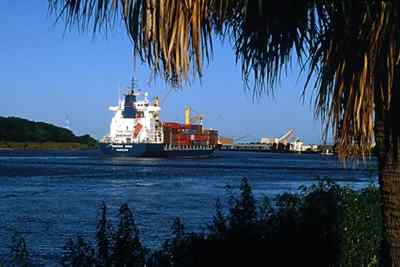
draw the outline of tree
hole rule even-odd
[[[126,203],[122,204],[119,210],[119,223],[118,228],[114,234],[113,241],[113,250],[112,254],[113,262],[116,266],[131,266],[135,267],[144,265],[145,255],[144,256],[145,251],[140,241],[139,236],[139,231],[134,220],[133,214]]]
[[[11,265],[16,266],[22,267],[26,267],[30,265],[30,261],[29,254],[24,237],[21,234],[21,233],[14,229],[11,241],[10,249],[11,261]]]
[[[189,252],[190,250],[187,243],[184,224],[180,218],[176,217],[171,227],[173,238],[169,240],[168,239],[164,245],[165,249],[166,248],[170,261],[171,266],[189,266],[188,262],[190,262],[193,255]],[[189,254],[189,259],[187,258]]]
[[[222,204],[219,198],[216,201],[215,208],[216,212],[214,216],[213,215],[213,220],[212,224],[208,225],[208,229],[210,233],[209,236],[212,238],[218,239],[222,239],[225,237],[227,230],[227,219],[224,214],[223,211]]]
[[[237,60],[241,64],[244,83],[248,86],[253,86],[256,96],[273,89],[284,71],[288,68],[294,55],[308,76],[305,88],[312,86],[316,91],[316,113],[326,125],[325,130],[332,129],[334,140],[340,156],[344,159],[353,156],[365,157],[375,141],[379,152],[379,180],[383,214],[385,245],[384,265],[400,266],[400,167],[400,125],[396,123],[396,115],[400,113],[400,93],[398,89],[400,81],[400,5],[399,1],[365,0],[291,0],[269,1],[225,0],[163,0],[155,1],[133,0],[49,0],[50,9],[65,17],[66,25],[92,26],[95,32],[106,29],[117,18],[122,18],[134,46],[135,54],[150,65],[152,69],[174,85],[179,85],[189,78],[189,71],[195,69],[194,76],[201,76],[203,61],[209,59],[212,52],[212,43],[215,36],[226,37],[232,41]]]
[[[253,195],[252,190],[247,178],[242,178],[240,189],[240,194],[239,198],[231,202],[231,206],[229,210],[229,220],[230,226],[235,234],[236,231],[242,237],[245,235],[242,233],[247,233],[249,239],[253,237],[251,229],[254,228],[257,217],[257,212],[256,203]]]
[[[97,250],[98,266],[111,266],[111,258],[110,254],[111,246],[111,238],[112,232],[111,225],[107,217],[107,208],[105,202],[102,202],[100,209],[100,217],[97,226],[96,240],[97,242]]]

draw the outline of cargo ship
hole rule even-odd
[[[143,94],[132,85],[119,101],[117,106],[113,106],[108,109],[114,113],[110,126],[110,132],[100,140],[100,148],[104,155],[111,156],[144,157],[208,157],[213,153],[218,144],[218,130],[203,128],[202,121],[202,117],[200,117],[200,123],[193,123],[191,116],[191,111],[189,107],[185,108],[185,123],[171,122],[162,122],[160,118],[160,98],[156,97],[150,101],[147,92]]]

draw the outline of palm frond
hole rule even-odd
[[[94,31],[100,30],[107,26],[113,17],[120,15],[123,19],[134,46],[136,54],[144,61],[148,63],[154,72],[160,72],[164,77],[175,85],[179,85],[184,81],[188,80],[191,67],[201,77],[203,62],[211,56],[212,50],[212,40],[211,36],[212,28],[210,13],[215,1],[201,0],[50,0],[50,9],[66,19],[67,25],[77,24],[84,29],[89,25],[93,24]]]
[[[282,70],[286,70],[289,65],[291,56],[295,55],[300,63],[306,52],[309,38],[313,38],[316,33],[317,26],[314,9],[314,1],[304,0],[281,0],[279,1],[237,1],[236,7],[227,9],[234,14],[226,16],[225,25],[232,37],[236,54],[237,62],[241,62],[242,67],[243,79],[247,84],[254,82],[253,89],[257,95],[261,94],[266,89],[272,90],[276,85],[280,78]]]
[[[398,59],[400,55],[399,23],[395,21],[397,17],[395,4],[378,1],[365,2],[361,1],[344,1],[339,4],[325,6],[324,12],[328,13],[330,20],[324,22],[324,29],[319,40],[310,50],[312,72],[317,73],[317,81],[315,85],[318,95],[316,102],[316,115],[322,118],[326,125],[325,134],[329,128],[333,129],[334,138],[339,150],[339,154],[345,157],[349,155],[365,155],[369,153],[371,145],[374,141],[374,126],[376,101],[382,101],[386,118],[392,114],[394,91],[399,82]]]

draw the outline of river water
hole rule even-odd
[[[375,165],[374,160],[361,164],[349,164],[344,165],[333,156],[268,153],[236,152],[216,152],[213,157],[206,159],[169,159],[123,158],[116,159],[104,158],[96,151],[90,152],[33,152],[8,152],[2,151],[0,157],[0,255],[7,253],[11,234],[14,228],[24,235],[31,255],[42,262],[53,263],[60,254],[66,240],[79,234],[88,238],[94,238],[99,204],[105,200],[112,218],[122,203],[127,202],[134,211],[136,221],[139,227],[142,241],[148,246],[155,248],[169,235],[171,223],[176,216],[183,218],[187,230],[204,231],[206,223],[210,222],[213,214],[216,198],[226,199],[226,185],[237,190],[241,177],[248,177],[257,198],[265,195],[273,197],[282,192],[294,192],[302,185],[309,185],[315,182],[316,177],[329,177],[333,180],[356,188],[361,188],[372,182],[376,182],[376,175],[371,170]]]

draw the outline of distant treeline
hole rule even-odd
[[[77,143],[95,147],[97,145],[97,141],[88,135],[78,136],[74,135],[71,130],[67,129],[43,122],[36,122],[25,119],[13,117],[0,117],[0,142],[23,143],[47,143],[51,142],[56,143]]]
[[[110,220],[105,203],[100,206],[96,234],[92,239],[87,240],[79,235],[65,244],[63,254],[60,258],[60,265],[65,266],[94,266],[181,267],[224,266],[379,266],[382,237],[382,220],[378,189],[373,185],[358,191],[346,187],[342,187],[328,180],[321,180],[314,185],[301,188],[300,194],[284,193],[271,200],[265,196],[260,202],[255,200],[248,179],[242,179],[239,194],[231,192],[231,187],[227,187],[228,193],[227,201],[217,200],[215,214],[203,233],[187,232],[181,219],[176,218],[172,226],[172,237],[166,240],[159,250],[150,250],[142,244],[138,227],[135,222],[134,212],[125,203],[120,207],[117,218]],[[33,266],[33,260],[29,253],[29,247],[22,235],[16,232],[12,238],[9,257],[2,261],[7,266]]]

